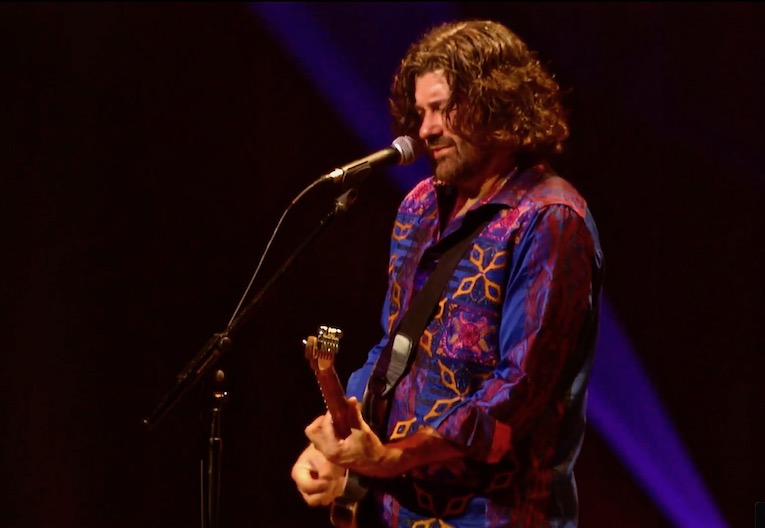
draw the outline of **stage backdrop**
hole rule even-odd
[[[209,452],[211,394],[218,387],[206,376],[151,430],[141,422],[174,384],[175,377],[212,336],[226,327],[285,208],[320,174],[389,144],[385,99],[391,75],[406,46],[436,21],[460,17],[494,18],[517,30],[557,74],[571,108],[572,138],[557,167],[587,198],[598,222],[606,257],[606,323],[598,352],[590,424],[577,470],[583,527],[752,526],[756,501],[765,501],[763,407],[765,230],[761,160],[764,8],[754,4],[445,3],[441,4],[0,3],[0,159],[2,174],[4,350],[0,354],[3,444],[0,525],[7,528],[199,527],[201,462]],[[290,465],[305,443],[303,429],[324,407],[300,342],[324,323],[344,329],[337,369],[343,381],[381,335],[379,310],[385,289],[389,237],[397,203],[428,166],[415,169],[394,168],[364,180],[354,207],[323,230],[281,275],[282,264],[331,212],[338,188],[319,186],[293,206],[272,243],[247,300],[259,298],[220,363],[229,399],[223,409],[221,514],[224,527],[328,526],[326,511],[306,508],[289,479]]]

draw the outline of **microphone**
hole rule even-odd
[[[363,158],[353,161],[322,176],[318,181],[323,181],[330,180],[334,182],[343,183],[348,179],[358,174],[366,173],[379,166],[386,166],[392,164],[399,164],[404,165],[412,163],[416,158],[418,154],[416,141],[412,138],[408,136],[400,136],[393,141],[391,146],[373,153]]]

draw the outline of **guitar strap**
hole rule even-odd
[[[442,293],[457,264],[470,246],[473,240],[493,218],[501,207],[490,204],[466,215],[462,225],[431,249],[443,251],[434,270],[430,275],[422,288],[412,300],[409,307],[377,359],[365,391],[363,406],[363,413],[369,425],[381,439],[385,438],[389,409],[389,402],[393,391],[411,364],[418,342],[434,311],[436,304]]]

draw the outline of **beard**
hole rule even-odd
[[[480,150],[467,142],[441,138],[437,145],[431,146],[446,146],[451,147],[445,154],[437,158],[431,157],[434,170],[434,177],[437,184],[444,185],[457,185],[463,182],[467,182],[478,176],[486,165],[486,158]]]

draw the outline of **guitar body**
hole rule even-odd
[[[359,502],[354,500],[344,499],[342,496],[335,499],[330,506],[330,521],[333,527],[340,528],[359,528],[358,521],[358,514]]]
[[[310,336],[304,341],[306,358],[311,366],[318,382],[328,411],[332,417],[336,437],[343,439],[349,437],[352,428],[361,428],[356,414],[349,406],[342,386],[334,368],[334,362],[339,346],[339,341],[342,336],[342,330],[326,326],[320,326],[317,336]],[[351,473],[348,477],[348,482],[342,496],[336,498],[330,506],[330,521],[335,528],[358,528],[359,503],[366,495],[367,490],[360,482],[357,475]]]

